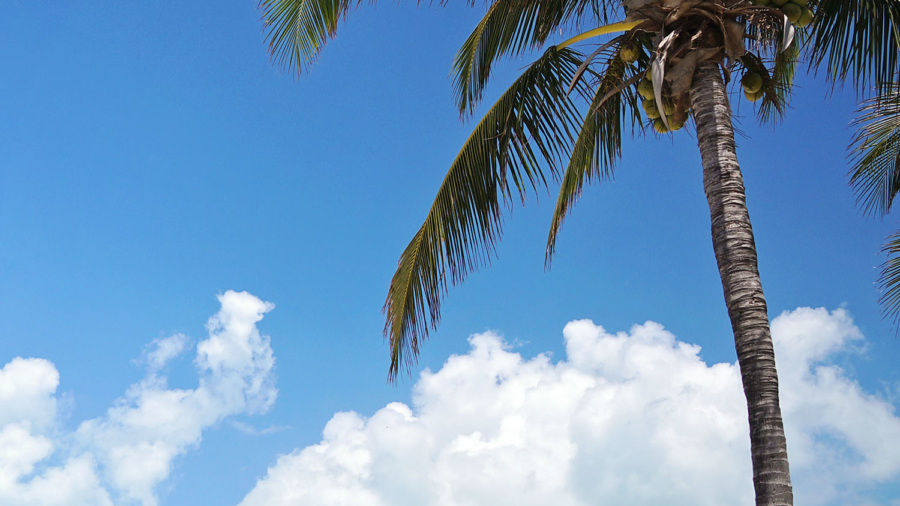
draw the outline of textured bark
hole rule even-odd
[[[757,506],[791,506],[793,502],[785,437],[779,403],[777,374],[765,300],[758,271],[755,244],[747,208],[742,177],[736,154],[729,102],[718,65],[708,62],[698,66],[691,89],[691,98],[703,168],[703,180],[710,210],[713,243],[727,307],[733,330],[744,390],[748,405],[754,483]]]

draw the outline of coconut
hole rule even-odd
[[[787,4],[791,0],[772,0],[772,3],[779,7],[781,7]]]
[[[639,83],[637,87],[637,91],[645,100],[651,100],[655,97],[652,82],[648,79],[644,79]]]
[[[642,106],[649,119],[655,119],[660,118],[660,113],[654,100],[646,100],[642,102]]]
[[[619,48],[619,56],[626,64],[630,64],[636,61],[638,57],[638,50],[634,47],[630,45],[625,45]]]
[[[663,110],[667,116],[674,114],[675,110],[675,105],[670,97],[665,97],[663,100]]]
[[[751,93],[745,90],[744,91],[744,95],[747,100],[753,102],[760,100],[765,95],[764,91],[760,90],[754,93]]]
[[[770,5],[772,0],[757,0],[756,4],[762,6],[766,6]]]
[[[763,84],[763,80],[761,75],[755,72],[748,72],[742,77],[741,81],[744,91],[751,93],[755,93],[759,91]]]
[[[813,17],[812,12],[809,8],[804,7],[799,19],[798,18],[797,25],[799,27],[803,27],[808,26],[811,22]]]
[[[782,11],[787,17],[791,23],[796,23],[800,18],[803,11],[803,8],[798,5],[794,3],[788,3],[782,7]]]
[[[654,120],[654,129],[655,129],[657,133],[663,134],[668,132],[669,130],[666,126],[661,117]]]
[[[679,130],[684,127],[685,121],[683,118],[681,121],[676,120],[675,114],[670,116],[666,116],[669,124],[669,128],[671,131],[675,131]]]
[[[806,7],[808,3],[808,1],[806,0],[790,0],[790,2],[795,4],[801,7]]]

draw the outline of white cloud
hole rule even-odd
[[[53,450],[53,444],[49,439],[38,436],[31,436],[30,422],[26,421],[20,424],[14,423],[5,425],[0,432],[0,489],[5,489],[11,486],[22,477],[31,473],[35,464],[50,455]]]
[[[776,346],[776,357],[781,382],[786,385],[782,400],[785,419],[793,423],[786,424],[786,434],[789,444],[789,454],[796,478],[803,481],[810,496],[828,498],[854,482],[875,482],[897,479],[900,468],[900,423],[891,404],[862,390],[858,384],[850,380],[840,367],[823,362],[832,354],[862,341],[863,337],[846,312],[840,308],[830,314],[824,309],[802,308],[790,313],[784,313],[773,321],[772,328]]]
[[[123,504],[157,505],[155,489],[171,472],[174,460],[199,444],[204,430],[231,415],[263,412],[271,407],[277,394],[274,384],[274,357],[268,337],[260,334],[256,325],[273,306],[245,292],[229,291],[218,297],[222,307],[208,322],[209,337],[198,344],[195,362],[199,379],[197,388],[184,390],[168,388],[166,377],[157,374],[165,364],[184,350],[188,340],[183,334],[155,340],[145,354],[148,376],[134,385],[101,417],[83,422],[73,434],[57,435],[53,425],[56,407],[54,395],[60,379],[55,367],[46,360],[16,358],[0,370],[0,505],[112,505],[111,496]],[[51,457],[58,446],[64,446],[59,465],[48,464],[38,476],[32,476],[35,466]],[[55,444],[54,436],[66,444]]]
[[[108,493],[100,484],[92,454],[86,452],[74,457],[59,465],[50,467],[40,475],[27,479],[33,472],[37,464],[51,456],[56,448],[52,440],[45,436],[32,433],[31,423],[27,420],[17,423],[8,423],[0,429],[0,504],[7,506],[66,506],[85,505],[112,506]],[[0,402],[0,408],[6,407]]]
[[[156,339],[149,345],[144,357],[146,362],[148,371],[154,373],[162,369],[168,362],[181,354],[184,350],[188,342],[187,336],[181,334],[176,334],[169,337]]]
[[[27,420],[31,424],[42,428],[47,427],[55,421],[57,407],[54,394],[59,382],[59,375],[52,363],[46,360],[33,358],[15,358],[4,366],[0,371],[0,428],[11,422],[21,422]]]
[[[257,436],[266,435],[275,433],[290,429],[290,426],[279,426],[275,425],[266,427],[259,429],[245,422],[234,420],[229,423],[232,427],[245,434]]]
[[[528,360],[511,351],[495,333],[472,335],[470,352],[450,358],[438,372],[424,372],[414,387],[412,407],[394,402],[367,418],[353,412],[339,413],[326,425],[321,442],[280,457],[240,505],[369,506],[458,506],[497,504],[577,506],[599,504],[731,505],[753,503],[746,408],[736,364],[706,364],[699,358],[699,347],[681,342],[655,322],[633,327],[629,333],[611,334],[588,320],[569,323],[564,330],[567,359],[554,364],[545,354]],[[900,422],[889,403],[862,391],[841,369],[824,361],[863,339],[845,311],[802,308],[775,318],[772,327],[781,378],[783,408],[797,501],[806,504],[878,504],[865,493],[879,483],[900,478]]]
[[[736,364],[705,364],[698,347],[679,340],[653,321],[614,335],[584,319],[565,326],[566,359],[555,363],[546,354],[525,360],[494,333],[473,335],[469,353],[451,357],[438,372],[424,371],[414,388],[411,406],[393,402],[368,418],[352,412],[336,414],[326,425],[321,443],[280,456],[241,505],[455,506],[497,504],[578,506],[592,504],[728,505],[752,503],[746,413]],[[219,297],[222,307],[206,324],[210,335],[196,346],[197,387],[190,389],[170,388],[160,371],[187,348],[189,339],[181,334],[153,341],[143,353],[148,375],[130,388],[103,416],[83,422],[74,433],[62,433],[57,421],[59,373],[48,360],[15,358],[0,370],[0,506],[155,505],[158,485],[169,477],[177,458],[199,445],[205,429],[233,415],[265,412],[275,402],[274,357],[268,337],[259,333],[256,325],[273,306],[247,293],[227,292]],[[802,308],[779,316],[772,323],[782,387],[782,403],[798,503],[878,505],[879,498],[869,493],[879,483],[896,482],[900,476],[900,422],[891,403],[866,392],[832,361],[836,354],[863,349],[864,339],[845,311]],[[231,425],[247,433],[266,433],[280,428],[259,429],[233,419]]]

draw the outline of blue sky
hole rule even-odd
[[[426,344],[416,371],[396,387],[386,384],[388,354],[382,333],[381,307],[398,257],[425,214],[442,177],[472,125],[460,122],[451,95],[450,63],[456,49],[484,12],[464,7],[364,6],[341,29],[308,74],[296,79],[269,64],[259,17],[253,2],[229,5],[203,1],[169,4],[12,2],[0,4],[0,367],[18,357],[49,361],[27,363],[59,386],[37,390],[31,431],[53,444],[46,457],[20,476],[21,484],[63,465],[69,458],[93,452],[100,488],[115,504],[239,504],[284,454],[321,443],[323,427],[340,411],[369,417],[393,402],[454,413],[426,386],[448,376],[452,354],[477,360],[500,336],[512,347],[491,356],[525,363],[543,353],[588,375],[566,348],[579,340],[571,336],[609,336],[588,326],[564,339],[563,328],[574,320],[588,319],[612,333],[657,321],[671,334],[649,326],[653,344],[673,351],[667,336],[702,347],[697,359],[708,365],[735,362],[732,340],[710,239],[695,138],[688,132],[661,138],[638,136],[625,145],[615,181],[588,189],[565,224],[552,270],[543,271],[543,253],[555,188],[513,209],[494,264],[451,290],[443,307],[443,323]],[[847,390],[896,409],[900,382],[900,347],[888,322],[881,321],[873,285],[881,241],[897,224],[863,218],[846,183],[846,148],[856,96],[850,91],[831,92],[822,78],[800,77],[795,100],[782,125],[759,128],[747,103],[735,103],[736,125],[744,135],[737,140],[760,258],[760,269],[772,319],[788,310],[785,321],[831,328],[830,352],[797,357],[840,366]],[[211,337],[204,324],[214,314],[233,315],[217,298],[230,290],[250,292],[234,304],[269,337],[275,365],[241,377],[265,378],[278,399],[261,401],[245,387],[241,403],[220,403],[211,420],[194,428],[202,435],[179,444],[162,477],[142,497],[118,481],[98,444],[119,419],[107,409],[140,401],[142,392],[213,391],[218,368],[206,367],[194,347]],[[837,442],[831,460],[838,470],[863,468],[870,456],[882,473],[864,474],[816,500],[822,505],[852,496],[859,504],[895,504],[900,473],[889,456],[883,463],[847,432],[850,429],[796,425]],[[488,103],[529,60],[508,61],[495,76]],[[184,349],[156,371],[150,359],[160,342]],[[872,418],[860,426],[872,433],[894,434],[896,417]],[[798,491],[814,489],[815,466],[798,463]],[[461,421],[460,437],[480,431],[490,440],[490,429]],[[253,340],[254,332],[222,328],[212,333]],[[419,370],[447,371],[419,382]],[[847,418],[834,406],[822,417]],[[796,312],[798,307],[825,308],[825,313]],[[254,301],[270,301],[275,308],[266,313]],[[99,419],[92,437],[83,422]],[[823,380],[798,379],[798,385],[820,385]],[[118,438],[138,437],[119,426]]]

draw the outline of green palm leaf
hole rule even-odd
[[[882,94],[863,102],[853,123],[860,128],[851,145],[853,164],[850,183],[856,194],[858,204],[866,214],[875,214],[883,216],[890,211],[895,197],[900,189],[900,85],[894,84],[882,86]],[[889,258],[882,264],[878,284],[880,293],[879,300],[883,315],[892,317],[895,325],[900,321],[900,231],[887,238],[882,250]]]
[[[760,106],[759,115],[760,123],[774,123],[781,120],[792,95],[793,82],[796,75],[796,69],[799,56],[799,48],[803,44],[796,40],[787,50],[776,52],[770,81],[766,87],[766,94]]]
[[[629,112],[632,119],[640,118],[640,103],[632,87],[622,87],[623,81],[633,76],[633,67],[624,64],[616,54],[599,77],[599,84],[577,138],[566,170],[561,182],[560,190],[551,224],[546,251],[545,263],[548,267],[555,252],[556,241],[564,219],[582,193],[584,185],[611,176],[615,164],[621,156],[621,139],[624,114]]]
[[[487,13],[459,50],[453,62],[454,92],[461,115],[471,114],[487,83],[493,64],[503,56],[519,56],[540,46],[563,25],[579,23],[588,12],[595,19],[605,19],[607,12],[613,11],[615,6],[612,0],[495,0],[491,4]]]
[[[862,90],[869,85],[894,82],[898,69],[898,54],[900,50],[900,35],[897,30],[900,19],[900,3],[896,0],[819,0],[814,23],[809,27],[811,34],[810,57],[810,68],[818,68],[826,61],[827,76],[836,82],[850,80]]]
[[[572,143],[573,131],[578,125],[581,116],[565,92],[582,61],[580,53],[567,49],[561,50],[551,47],[541,58],[530,66],[498,100],[479,123],[453,162],[422,225],[401,256],[383,309],[386,315],[385,335],[390,341],[391,353],[390,380],[395,379],[401,367],[410,368],[416,359],[420,342],[439,322],[441,297],[446,293],[448,280],[454,284],[462,281],[467,274],[489,261],[502,229],[502,202],[509,205],[514,189],[522,200],[530,187],[546,186],[546,177],[541,167],[543,161],[555,177]]]
[[[876,213],[883,216],[890,210],[894,198],[900,189],[900,87],[895,84],[885,88],[883,94],[863,102],[853,123],[861,128],[851,144],[853,163],[850,182],[857,196],[858,203],[866,214]]]
[[[879,299],[879,303],[882,307],[882,313],[884,317],[891,316],[895,327],[900,320],[900,232],[896,232],[887,238],[882,250],[883,252],[888,254],[888,259],[882,264],[880,274],[878,285],[880,292]]]
[[[263,11],[262,18],[270,55],[274,61],[284,68],[293,72],[302,72],[306,66],[313,63],[327,40],[335,35],[338,22],[347,16],[353,5],[353,0],[260,0],[259,7]],[[362,0],[356,0],[357,6]]]

